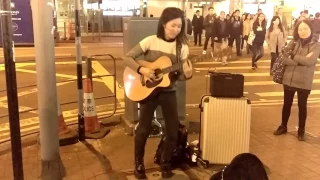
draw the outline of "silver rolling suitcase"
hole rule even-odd
[[[251,104],[249,100],[245,97],[241,98],[218,98],[210,96],[204,96],[201,101],[200,107],[201,109],[201,124],[200,141],[201,159],[208,160],[210,164],[229,164],[233,158],[239,154],[249,152],[250,131],[251,117]]]

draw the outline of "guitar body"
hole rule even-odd
[[[125,68],[123,77],[124,79],[124,87],[126,95],[130,100],[135,101],[140,101],[145,99],[152,94],[156,88],[161,87],[169,87],[171,83],[169,76],[169,73],[164,74],[163,75],[161,70],[168,67],[172,66],[171,58],[164,56],[160,57],[156,61],[151,63],[146,61],[140,60],[136,61],[142,66],[151,69],[155,71],[155,75],[159,77],[155,78],[152,82],[149,78],[145,77],[142,78],[142,75],[138,74],[137,72],[133,70],[128,67]]]

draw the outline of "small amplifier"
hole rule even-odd
[[[210,78],[210,87],[209,89],[211,96],[216,97],[229,97],[238,98],[243,97],[244,87],[244,76],[241,74],[222,73],[214,72],[209,72]]]

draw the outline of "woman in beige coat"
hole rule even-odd
[[[245,40],[247,42],[249,34],[251,34],[249,33],[253,30],[252,29],[250,22],[250,14],[246,14],[244,19],[243,22],[243,36],[242,34],[243,38],[242,41],[243,41],[241,49],[243,49],[244,43]],[[248,43],[247,43],[246,44],[247,53],[248,55],[250,51]]]
[[[266,41],[268,44],[271,55],[270,71],[270,75],[271,75],[271,71],[274,63],[275,61],[279,56],[279,54],[284,46],[285,46],[287,39],[287,35],[283,27],[279,16],[274,16],[272,19],[270,26],[266,34]]]

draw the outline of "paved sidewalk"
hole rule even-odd
[[[278,137],[273,136],[272,131],[280,124],[281,110],[281,106],[274,106],[254,107],[252,111],[252,122],[250,151],[258,156],[266,166],[269,174],[270,180],[295,180],[320,179],[320,138],[308,136],[306,142],[299,142],[295,136],[295,126],[297,123],[297,108],[295,104],[292,110],[291,120],[289,122],[289,134]],[[120,180],[133,179],[132,173],[133,169],[133,137],[126,136],[121,126],[116,126],[111,128],[111,133],[103,139],[99,140],[88,140],[86,144],[80,142],[74,145],[61,147],[61,157],[63,164],[62,169],[66,171],[64,179],[68,180],[72,179],[77,180]],[[31,137],[27,139],[23,139],[23,155],[25,180],[34,180],[39,178],[41,167],[39,151],[39,147],[35,142],[35,137]],[[2,144],[0,147],[0,180],[12,180],[12,170],[11,153],[8,148],[9,144]],[[148,140],[146,149],[145,164],[148,169],[150,179],[160,179],[158,166],[153,163],[153,156],[160,138],[153,138]],[[195,168],[187,170],[176,169],[177,175],[174,179],[182,180],[187,179],[203,179],[207,180],[213,172],[219,169],[219,166],[213,166],[206,170],[199,168]],[[313,105],[308,112],[307,131],[311,132],[314,136],[320,136],[320,124],[319,120],[320,114],[320,105]],[[190,123],[190,128],[189,142],[198,138],[199,122],[199,109],[188,109],[187,112]]]

